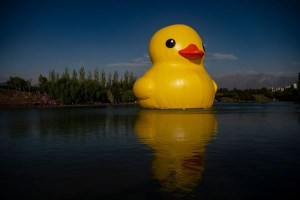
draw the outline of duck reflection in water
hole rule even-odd
[[[192,191],[199,182],[204,171],[204,156],[205,148],[208,143],[217,130],[217,122],[215,116],[211,111],[198,110],[191,109],[193,110],[139,110],[138,117],[135,126],[135,131],[141,141],[147,145],[153,150],[154,156],[152,163],[152,171],[154,179],[158,180],[161,185],[162,191],[171,192],[178,190],[188,192]]]

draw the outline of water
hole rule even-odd
[[[216,103],[211,110],[142,110],[138,106],[100,107],[38,108],[0,109],[0,173],[1,199],[170,199],[296,199],[300,197],[298,190],[300,183],[300,105],[292,103]]]

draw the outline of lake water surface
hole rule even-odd
[[[300,195],[300,104],[276,102],[272,103],[217,103],[209,110],[192,109],[188,110],[143,110],[136,105],[130,106],[39,108],[0,109],[0,180],[1,188],[0,199],[193,199],[298,199]]]

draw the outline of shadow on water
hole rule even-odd
[[[139,139],[153,150],[152,168],[153,178],[157,181],[160,186],[160,192],[175,195],[179,195],[182,193],[190,193],[195,189],[202,177],[205,167],[205,148],[217,131],[217,121],[213,111],[197,110],[140,110],[135,125],[135,131]]]

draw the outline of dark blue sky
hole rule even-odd
[[[53,1],[13,1],[6,0],[0,2],[0,80],[2,81],[13,75],[35,80],[41,74],[48,76],[48,71],[52,69],[58,72],[62,72],[66,66],[71,69],[83,66],[88,70],[97,67],[108,72],[116,70],[122,72],[126,70],[133,70],[138,76],[150,67],[148,55],[148,43],[152,35],[159,29],[168,25],[180,23],[189,25],[198,31],[206,46],[206,69],[213,76],[219,76],[235,73],[265,73],[289,75],[298,73],[300,68],[300,29],[299,24],[300,14],[300,3],[296,0],[276,1],[254,0],[245,2],[240,0],[232,1],[204,1],[198,0],[182,1],[87,1],[75,1],[69,0]]]

